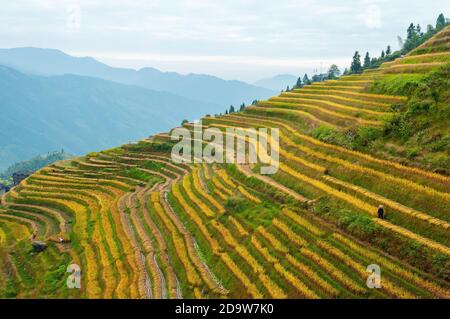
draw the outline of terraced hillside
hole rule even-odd
[[[259,165],[209,164],[174,164],[169,155],[173,145],[168,134],[160,134],[150,139],[54,164],[35,173],[2,197],[0,211],[0,296],[24,298],[38,297],[137,298],[450,298],[450,177],[374,154],[366,153],[323,141],[314,133],[325,127],[342,133],[364,128],[381,129],[409,97],[370,93],[375,83],[410,79],[421,79],[438,70],[450,68],[449,27],[410,54],[360,75],[343,76],[338,80],[317,83],[282,94],[230,115],[203,118],[204,127],[275,127],[280,129],[280,167],[275,175],[259,175]],[[82,270],[82,289],[68,289],[66,284],[68,264],[79,264]],[[381,289],[367,288],[367,266],[378,264],[382,270]],[[42,253],[30,253],[30,235],[50,244]],[[386,219],[376,219],[377,206],[381,204],[386,207]],[[192,130],[192,122],[184,126]]]

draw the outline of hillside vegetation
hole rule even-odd
[[[204,124],[222,129],[229,127],[280,127],[280,166],[277,174],[264,176],[258,174],[258,166],[226,164],[174,164],[170,158],[172,143],[166,133],[135,143],[56,163],[38,171],[1,198],[0,214],[0,297],[115,298],[450,298],[450,177],[446,175],[448,166],[448,95],[450,52],[448,27],[408,55],[361,74],[344,76],[339,79],[316,83],[287,92],[226,116],[203,118]],[[67,264],[80,264],[83,276],[81,289],[68,289],[65,284]],[[381,289],[371,289],[366,286],[367,267],[372,264],[380,265],[382,272]],[[42,253],[31,253],[29,236],[33,233],[50,244]],[[386,219],[377,219],[377,208],[381,203],[386,209]],[[185,127],[192,129],[192,123],[184,123]]]

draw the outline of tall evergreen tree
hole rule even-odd
[[[230,114],[235,112],[235,109],[233,105],[231,105],[229,111]]]
[[[289,92],[290,90],[289,84],[286,89],[286,92]]]
[[[416,27],[416,34],[420,36],[421,36],[423,35],[420,24],[419,23]]]
[[[438,31],[445,27],[446,23],[446,20],[442,12],[438,17],[436,23],[436,31]]]
[[[305,74],[303,78],[303,83],[304,85],[308,85],[312,83],[311,82],[310,79],[309,79],[307,74]]]
[[[370,67],[371,65],[371,61],[370,56],[368,51],[365,56],[364,61],[363,68],[365,68],[365,69]]]
[[[391,47],[392,46],[388,45],[386,51],[386,55],[389,56],[392,52]]]
[[[303,84],[302,85],[302,80],[300,76],[297,80],[296,85],[297,88],[301,88]]]
[[[410,51],[415,48],[422,43],[421,33],[417,32],[420,31],[420,26],[416,27],[415,27],[413,23],[411,23],[407,30],[407,38],[403,45],[402,52],[404,54]]]
[[[356,51],[353,57],[353,58],[350,69],[351,69],[351,73],[360,73],[362,72],[361,57],[358,51]]]
[[[381,58],[384,59],[386,54],[385,55],[385,51],[383,49],[381,53]]]
[[[414,37],[416,33],[416,29],[413,23],[411,23],[407,30],[407,40],[412,40]]]

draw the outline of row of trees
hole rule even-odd
[[[361,73],[366,69],[370,69],[379,67],[382,63],[386,62],[391,61],[401,56],[399,51],[393,52],[389,44],[386,49],[387,50],[382,50],[380,57],[370,57],[369,52],[366,52],[363,62],[361,62],[361,56],[359,52],[360,51],[356,51],[352,59],[350,69],[345,69],[344,75],[353,74],[357,74]]]
[[[437,18],[435,27],[428,25],[425,34],[422,30],[420,25],[415,25],[411,23],[407,30],[407,35],[405,40],[398,36],[401,50],[393,52],[392,48],[389,44],[384,51],[383,49],[379,57],[371,57],[368,51],[366,53],[362,62],[361,55],[358,50],[354,53],[351,64],[350,69],[345,69],[342,75],[357,74],[361,73],[366,69],[378,68],[382,63],[392,61],[413,50],[429,39],[448,25],[450,24],[450,21],[441,13]],[[318,82],[330,79],[337,79],[341,74],[339,68],[333,64],[325,74],[315,74],[310,80],[306,73],[303,77],[299,77],[293,88],[300,88],[313,82]],[[290,87],[288,86],[285,91],[290,91]]]
[[[225,110],[225,114],[229,114],[237,112],[236,111],[235,107],[232,104],[229,109],[230,110]],[[246,106],[245,107],[245,103],[242,103],[239,108],[239,111],[243,111],[244,110]]]
[[[214,114],[215,117],[222,116],[223,114],[227,115],[232,113],[244,111],[246,107],[245,103],[243,103],[239,106],[239,110],[235,110],[237,109],[232,105],[230,105],[229,109],[226,109],[224,113]],[[186,120],[188,119],[184,119],[183,121],[182,119],[181,126],[182,126],[190,121]],[[251,104],[255,106],[258,102],[258,100],[253,100]],[[211,117],[211,115],[210,114],[206,114],[205,117]]]
[[[362,62],[361,55],[358,50],[354,53],[351,64],[350,69],[345,69],[342,75],[357,74],[361,73],[365,70],[379,67],[382,63],[394,60],[411,51],[426,41],[449,24],[450,23],[441,12],[436,21],[436,26],[428,25],[425,34],[422,30],[420,25],[415,25],[411,23],[407,30],[407,38],[404,40],[399,37],[399,43],[402,49],[394,52],[389,44],[384,51],[383,49],[379,57],[371,57],[367,51]],[[287,86],[286,92],[309,85],[314,82],[319,82],[327,80],[337,79],[341,74],[341,72],[336,64],[332,64],[326,73],[320,74],[316,74],[309,78],[308,74],[298,77],[297,81],[293,87]],[[225,111],[225,114],[230,114],[236,112],[235,106],[231,105],[230,108]],[[246,108],[244,103],[240,106],[239,111],[242,111]],[[257,100],[254,100],[251,105],[256,105]]]
[[[407,35],[405,41],[401,37],[397,37],[402,48],[401,53],[405,54],[409,52],[423,43],[429,39],[446,26],[449,22],[442,13],[437,18],[435,27],[428,25],[425,32],[423,32],[421,27],[419,24],[415,25],[411,23],[407,30]]]
[[[239,106],[239,110],[237,111],[235,107],[232,105],[230,105],[229,109],[226,109],[224,113],[225,115],[227,114],[236,113],[234,112],[239,112],[243,111],[246,107],[245,103],[243,103]],[[255,104],[259,101],[255,100],[252,103],[252,105],[257,105]],[[222,116],[222,113],[218,113],[220,114],[215,114],[215,116]]]
[[[369,69],[378,67],[385,62],[391,61],[411,51],[419,46],[445,27],[449,22],[442,13],[437,17],[436,26],[428,25],[425,34],[422,30],[419,24],[415,25],[411,23],[407,30],[407,35],[405,40],[398,36],[401,50],[393,52],[389,44],[386,49],[382,51],[380,56],[371,58],[369,52],[367,52],[362,63],[359,51],[356,51],[353,56],[350,69],[344,71],[344,75],[362,73],[364,69]]]
[[[311,80],[308,75],[309,74],[304,74],[303,78],[302,76],[299,77],[296,83],[292,88],[293,89],[301,88],[306,85],[309,85],[314,82],[319,82],[327,80],[337,79],[341,74],[341,72],[336,64],[332,64],[329,69],[327,73],[321,74],[316,74],[311,77]],[[286,91],[290,91],[291,90],[289,86],[287,86]]]
[[[450,23],[441,12],[436,21],[436,26],[428,25],[425,34],[422,30],[420,25],[415,25],[411,23],[407,30],[407,35],[405,40],[399,37],[399,43],[402,49],[394,52],[389,44],[384,51],[383,49],[379,57],[371,57],[367,51],[362,62],[361,55],[358,50],[354,53],[351,64],[350,69],[345,69],[342,75],[357,74],[361,73],[365,70],[379,67],[382,63],[394,60],[411,51],[419,46],[445,27]],[[301,88],[314,82],[319,82],[327,80],[337,79],[341,74],[341,72],[336,64],[332,64],[326,73],[313,75],[310,79],[307,73],[302,77],[298,77],[297,81],[293,87],[287,86],[286,92],[294,89]],[[229,109],[225,110],[225,114],[230,114],[236,112],[235,106],[231,105]],[[246,107],[244,103],[239,106],[239,111],[243,111]],[[254,100],[251,105],[256,105],[258,101]],[[223,113],[215,114],[221,116]]]

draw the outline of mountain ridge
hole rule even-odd
[[[54,150],[63,148],[70,153],[79,154],[109,147],[135,139],[139,139],[177,125],[185,118],[194,119],[210,112],[219,112],[223,108],[219,105],[185,98],[167,92],[155,91],[138,86],[126,85],[96,78],[75,75],[41,76],[24,74],[12,68],[0,65],[0,97],[2,101],[2,127],[0,143],[0,167],[4,168],[12,163]],[[171,109],[170,113],[165,112],[167,108]]]
[[[245,82],[234,80],[224,80],[216,76],[192,73],[185,75],[174,72],[164,72],[152,67],[145,67],[138,70],[127,68],[120,68],[112,67],[91,57],[75,57],[56,49],[44,49],[31,47],[0,49],[0,64],[9,66],[25,73],[41,75],[54,75],[73,74],[83,76],[91,76],[124,84],[141,86],[149,89],[168,92],[195,100],[222,104],[224,109],[228,108],[230,104],[237,105],[251,102],[255,99],[268,98],[277,92],[249,84]]]

